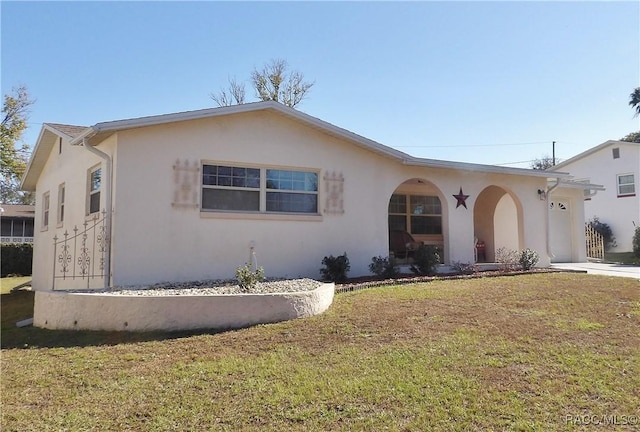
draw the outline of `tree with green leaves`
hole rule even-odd
[[[262,101],[275,101],[294,108],[306,98],[314,82],[305,81],[304,75],[297,70],[289,71],[288,63],[282,59],[273,59],[260,70],[254,69],[251,75],[251,84],[254,88],[256,97]],[[217,93],[211,93],[210,97],[220,106],[226,106],[245,103],[245,88],[244,83],[239,83],[234,79],[229,79],[229,87],[221,90]]]
[[[634,90],[630,95],[630,99],[629,104],[635,111],[634,117],[640,115],[640,87],[638,87],[634,89]]]
[[[31,99],[25,86],[21,86],[12,89],[12,93],[4,95],[4,102],[2,110],[2,122],[0,126],[1,185],[0,196],[0,202],[10,204],[33,204],[34,199],[31,193],[20,191],[19,187],[21,178],[26,168],[29,154],[29,146],[22,141],[23,132],[28,128],[27,122],[30,106],[36,102]]]
[[[640,131],[636,131],[638,132],[634,132],[630,133],[624,137],[622,137],[619,141],[629,142],[636,143],[640,143]]]

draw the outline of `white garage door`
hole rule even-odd
[[[571,214],[570,203],[568,199],[559,198],[555,198],[549,202],[550,210],[550,242],[551,250],[554,256],[551,260],[553,262],[572,262],[572,245]]]

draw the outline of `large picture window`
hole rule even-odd
[[[318,214],[318,172],[307,171],[205,164],[203,168],[202,185],[202,210],[241,212],[287,213]]]
[[[617,176],[617,193],[618,197],[629,196],[635,196],[635,183],[634,174],[624,174]]]
[[[389,228],[392,230],[401,230],[410,232],[411,234],[442,235],[442,211],[440,199],[436,196],[425,196],[413,195],[393,194],[389,204]]]

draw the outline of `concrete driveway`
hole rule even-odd
[[[550,265],[553,268],[568,270],[586,271],[589,274],[624,277],[640,279],[640,267],[626,265],[601,263],[586,262],[582,263],[554,263]]]

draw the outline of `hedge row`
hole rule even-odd
[[[0,247],[0,269],[1,277],[4,277],[8,275],[13,275],[30,276],[32,273],[33,249],[33,245],[29,243],[11,243],[9,244],[2,244]]]

